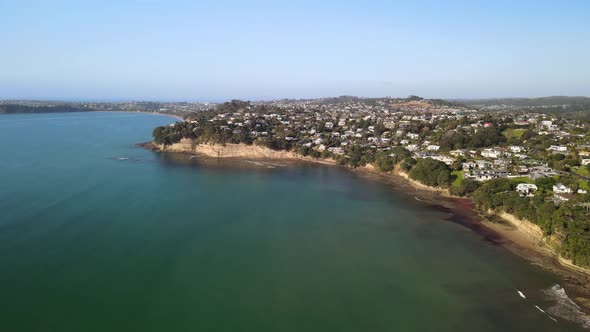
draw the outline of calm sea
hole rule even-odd
[[[80,332],[101,331],[339,331],[574,331],[583,328],[557,316],[558,324],[534,305],[546,311],[559,304],[547,294],[558,280],[462,226],[446,221],[448,215],[389,185],[363,179],[343,169],[309,165],[237,167],[209,167],[185,156],[158,154],[138,148],[133,144],[150,140],[153,127],[174,122],[173,118],[143,114],[105,113],[78,113],[70,114],[0,115],[0,331]],[[518,289],[528,298],[519,297]]]

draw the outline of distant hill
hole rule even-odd
[[[321,104],[332,104],[363,103],[369,105],[374,105],[378,102],[407,103],[425,103],[429,105],[440,106],[444,106],[465,107],[465,104],[455,101],[439,99],[427,99],[417,96],[412,95],[407,97],[373,97],[371,98],[367,97],[347,96],[329,97],[310,99],[287,99],[263,101],[256,102],[260,104],[275,103],[280,103],[285,104],[305,102]]]
[[[49,105],[35,105],[9,104],[0,104],[0,114],[5,113],[5,114],[28,113],[55,113],[78,112],[83,112],[92,111],[92,109],[67,104]]]
[[[455,102],[459,102],[466,105],[475,106],[482,106],[503,105],[539,107],[546,106],[568,105],[579,104],[590,104],[590,98],[581,96],[548,96],[550,97],[530,98],[502,98],[480,99],[461,99],[449,100]]]

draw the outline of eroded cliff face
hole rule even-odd
[[[193,153],[213,158],[237,158],[260,159],[277,159],[304,160],[309,160],[310,158],[301,156],[294,152],[284,151],[277,151],[264,147],[255,145],[237,144],[197,144],[188,139],[183,139],[179,142],[168,146],[158,146],[162,151],[173,152]]]
[[[513,215],[505,212],[495,212],[488,211],[489,213],[493,213],[505,220],[509,222],[518,229],[518,231],[525,235],[533,242],[545,242],[543,232],[539,226],[527,220],[520,219]]]

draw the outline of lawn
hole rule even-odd
[[[502,134],[507,138],[520,138],[523,134],[525,131],[525,129],[510,128],[508,129],[504,130]]]
[[[590,186],[589,186],[587,181],[581,180],[579,180],[578,183],[580,189],[584,189],[585,190],[590,191]]]
[[[586,167],[575,167],[571,169],[574,173],[581,175],[581,176],[590,177],[590,173]]]
[[[460,186],[460,185],[463,180],[463,172],[461,171],[453,171],[452,174],[452,176],[455,176],[455,179],[453,183],[453,186]]]

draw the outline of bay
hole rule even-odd
[[[258,167],[210,166],[185,156],[158,154],[134,146],[151,139],[152,128],[177,121],[173,118],[148,114],[110,113],[74,113],[64,114],[1,115],[0,124],[0,331],[475,331],[583,331],[581,324],[559,319],[558,324],[534,306],[546,309],[557,304],[545,294],[560,280],[463,227],[448,221],[448,213],[418,200],[394,186],[367,180],[341,168],[305,164],[269,165]]]

